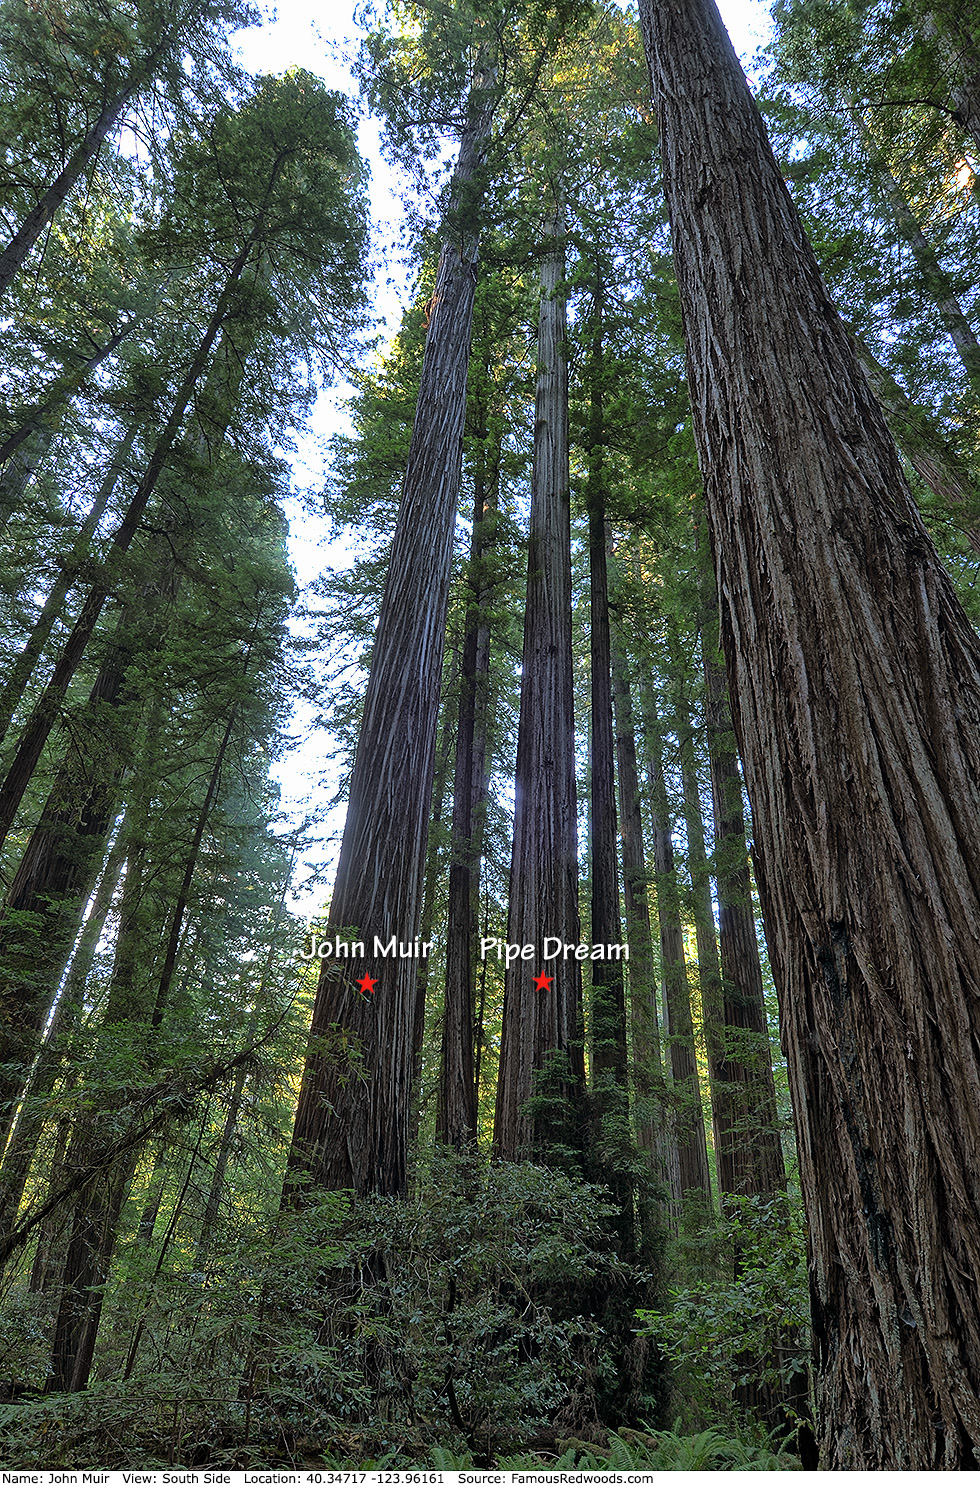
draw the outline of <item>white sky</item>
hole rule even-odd
[[[279,73],[296,64],[322,76],[329,87],[354,95],[357,91],[344,58],[355,50],[360,32],[353,19],[351,0],[280,0],[262,26],[238,34],[239,51],[243,65],[251,71]],[[329,738],[321,731],[309,733],[309,711],[298,711],[291,731],[307,733],[305,740],[272,770],[282,789],[282,806],[292,823],[304,818],[310,799],[323,790],[329,799],[334,791]],[[290,555],[299,580],[303,585],[328,568],[344,567],[351,561],[346,537],[332,542],[325,522],[316,522],[294,501],[287,510],[291,528]],[[378,149],[379,128],[374,120],[363,119],[359,131],[360,150],[371,167],[370,197],[376,244],[397,244],[402,217],[395,182]],[[294,465],[296,486],[314,489],[322,486],[326,458],[324,440],[348,426],[342,404],[348,389],[340,388],[320,396],[312,421],[311,436],[303,439]],[[735,47],[747,67],[770,31],[770,0],[717,0]],[[397,330],[403,294],[409,287],[394,256],[376,281],[374,299],[378,325],[392,335]],[[307,853],[307,861],[327,862],[336,857],[344,810],[332,811],[326,829],[329,839]],[[296,907],[311,914],[319,910],[326,892],[321,886],[314,895],[299,889]],[[298,881],[306,875],[300,867]]]

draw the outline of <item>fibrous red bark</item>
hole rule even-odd
[[[822,1468],[831,1469],[969,1469],[980,1457],[980,988],[980,646],[917,514],[880,412],[821,279],[713,0],[642,0],[641,12],[659,116],[667,195],[686,330],[690,386],[717,575],[734,718],[753,813],[767,936],[778,988],[809,1228]]]
[[[566,1146],[578,1141],[576,1101],[584,1081],[580,962],[566,956],[546,963],[540,957],[546,935],[574,945],[579,939],[577,844],[571,614],[571,579],[566,357],[565,346],[564,247],[559,235],[552,249],[542,260],[527,592],[515,792],[515,816],[507,937],[509,944],[536,945],[539,957],[529,962],[518,958],[507,967],[494,1136],[495,1153],[508,1160],[531,1153],[545,1122],[525,1109],[547,1064],[554,1062],[561,1087],[548,1090],[561,1132],[550,1125],[550,1135]],[[549,224],[551,233],[560,233],[557,211]],[[538,989],[536,978],[548,976],[551,984]]]
[[[497,101],[496,73],[485,57],[471,92],[428,326],[421,379],[401,503],[374,649],[350,788],[350,799],[329,918],[331,930],[354,930],[366,956],[324,963],[313,1013],[311,1037],[294,1128],[287,1197],[292,1200],[304,1179],[327,1188],[400,1193],[406,1186],[418,953],[412,954],[419,928],[439,706],[446,615],[458,497],[477,262],[480,168]],[[374,951],[393,940],[409,952],[389,958]],[[361,992],[365,976],[375,988]]]

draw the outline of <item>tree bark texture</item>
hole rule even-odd
[[[603,392],[604,354],[604,287],[598,274],[592,294],[587,369],[589,404],[586,436],[587,498],[589,513],[591,730],[590,735],[590,818],[591,942],[602,945],[615,944],[622,938],[618,867],[615,763],[605,497],[605,414]],[[602,1102],[601,1083],[626,1087],[628,1060],[624,963],[610,958],[591,962],[590,1062],[593,1085]]]
[[[406,1186],[417,959],[411,955],[388,958],[374,954],[375,940],[412,948],[418,933],[438,716],[446,614],[460,476],[467,375],[477,271],[478,217],[482,160],[496,105],[496,72],[489,64],[478,71],[470,97],[429,319],[422,372],[400,510],[376,638],[352,776],[348,811],[329,919],[332,929],[353,929],[366,950],[366,958],[325,964],[318,988],[290,1158],[290,1190],[302,1176],[325,1188],[400,1193]],[[365,977],[377,985],[364,994],[357,982]]]
[[[491,459],[487,460],[488,434],[485,415],[476,433],[482,444],[474,481],[474,503],[469,566],[467,619],[464,637],[454,779],[451,852],[446,931],[446,976],[437,1133],[446,1142],[459,1148],[474,1138],[477,1130],[478,1100],[475,1061],[476,998],[475,986],[482,848],[489,779],[487,768],[487,719],[490,659],[490,606],[492,595],[486,572],[487,551],[492,538],[498,494],[500,446],[497,440]]]
[[[741,775],[735,750],[724,668],[714,653],[709,630],[701,634],[706,693],[706,714],[715,839],[714,859],[719,917],[719,942],[722,983],[722,1042],[717,1077],[727,1089],[732,1137],[716,1151],[720,1192],[744,1195],[768,1195],[785,1190],[786,1177],[780,1137],[765,998],[746,845]]]
[[[515,785],[515,812],[507,936],[509,943],[536,945],[539,956],[545,935],[570,943],[579,941],[576,796],[571,613],[571,580],[564,242],[556,210],[545,227],[554,244],[541,262],[535,424],[521,695]],[[539,1086],[537,1075],[549,1063],[557,1074],[559,1089],[549,1088],[548,1130],[555,1141],[573,1147],[581,1138],[577,1105],[584,1080],[580,964],[565,957],[550,961],[516,959],[506,969],[494,1139],[495,1154],[510,1161],[528,1155],[545,1135],[545,1115],[524,1108]],[[540,975],[551,977],[547,988],[535,988]]]
[[[854,336],[855,348],[858,359],[878,399],[892,435],[911,466],[925,485],[940,501],[946,513],[976,551],[980,553],[980,493],[976,478],[958,452],[950,445],[944,432],[925,408],[911,401],[901,386],[858,336]]]
[[[767,936],[778,986],[808,1220],[823,1469],[970,1469],[980,1457],[980,960],[980,648],[917,514],[881,414],[817,269],[713,0],[642,0],[641,13],[652,74],[687,342],[690,387],[717,574],[734,718],[754,818]]]
[[[636,1144],[644,1155],[654,1180],[662,1185],[664,1195],[681,1192],[676,1150],[671,1139],[668,1114],[669,1101],[664,1076],[657,1002],[656,976],[649,903],[647,894],[648,878],[642,819],[641,798],[631,690],[628,663],[620,645],[615,624],[611,622],[611,665],[615,719],[618,792],[622,847],[623,887],[627,941],[629,945],[629,999]],[[641,1194],[639,1205],[640,1226],[645,1238],[659,1231],[662,1201],[655,1203],[656,1213]]]
[[[685,955],[680,899],[675,864],[660,726],[652,693],[646,688],[641,694],[643,705],[643,723],[648,765],[663,986],[664,1023],[668,1041],[672,1091],[674,1097],[673,1128],[677,1151],[677,1175],[679,1186],[674,1200],[681,1200],[690,1193],[710,1206],[711,1187],[704,1119],[694,1041],[694,1031]]]

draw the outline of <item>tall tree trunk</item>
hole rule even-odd
[[[573,1148],[582,1140],[580,1098],[584,1080],[580,964],[572,958],[541,959],[546,935],[574,945],[579,939],[576,796],[571,613],[571,583],[564,243],[556,210],[545,228],[552,241],[542,261],[527,591],[515,789],[515,813],[507,937],[511,945],[534,945],[534,960],[515,959],[506,968],[494,1139],[495,1154],[504,1159],[515,1160],[554,1141]],[[547,1064],[554,1086],[547,1089],[548,1114],[536,1116],[525,1109]]]
[[[687,851],[687,865],[691,886],[690,906],[695,928],[702,1023],[708,1066],[716,1171],[720,1193],[728,1191],[722,1181],[722,1168],[730,1169],[739,1140],[724,1068],[725,1031],[721,968],[714,915],[699,774],[694,740],[695,728],[687,692],[688,664],[675,635],[670,644],[673,683],[671,688],[675,715]]]
[[[980,395],[980,342],[949,282],[948,278],[904,194],[879,149],[853,98],[850,103],[855,126],[865,151],[872,175],[890,211],[895,227],[908,244],[921,274],[923,284],[932,300],[975,393]]]
[[[135,424],[130,427],[113,456],[92,505],[73,543],[69,554],[59,562],[60,570],[23,649],[14,662],[0,693],[0,743],[5,738],[16,708],[34,672],[54,625],[62,613],[65,599],[76,579],[83,563],[90,554],[91,541],[129,458],[138,430]]]
[[[463,649],[454,779],[451,854],[447,907],[445,1004],[442,1039],[437,1135],[458,1149],[476,1137],[478,1112],[475,1049],[476,1002],[475,985],[483,831],[488,787],[486,756],[490,648],[489,589],[486,571],[487,551],[492,539],[497,503],[500,457],[499,439],[489,459],[486,409],[481,407],[476,436],[481,445],[474,478],[474,502],[468,576],[468,603]]]
[[[22,728],[18,747],[0,789],[0,841],[5,840],[72,681],[95,630],[114,581],[118,563],[128,551],[176,441],[195,390],[209,362],[213,348],[234,300],[234,295],[261,229],[257,225],[231,266],[206,329],[179,388],[166,423],[155,444],[145,472],[112,539],[109,556],[103,572],[90,589],[45,689]]]
[[[62,764],[6,896],[0,924],[0,1121],[10,1119],[23,1088],[60,980],[71,951],[84,905],[92,889],[119,801],[135,719],[119,710],[127,701],[135,709],[139,704],[125,689],[126,672],[133,659],[131,628],[124,614],[117,629],[124,639],[108,653],[70,738]]]
[[[122,829],[110,854],[75,952],[36,1066],[25,1092],[25,1100],[4,1152],[0,1176],[0,1235],[6,1235],[14,1226],[35,1151],[49,1113],[45,1104],[53,1090],[62,1068],[65,1048],[77,1022],[96,949],[107,919],[119,878],[124,857],[124,833]]]
[[[227,752],[234,730],[238,706],[232,705],[210,773],[204,798],[198,811],[194,832],[185,861],[184,870],[170,917],[162,965],[157,983],[154,1004],[149,1024],[155,1029],[160,1026],[166,1009],[180,948],[185,916],[190,899],[190,891],[205,831],[219,791]],[[243,680],[248,668],[251,652],[246,652],[243,664]]]
[[[939,500],[945,511],[976,551],[980,552],[980,488],[974,475],[926,409],[910,400],[904,390],[858,336],[854,335],[855,347],[858,359],[880,403],[892,435],[917,475]]]
[[[590,669],[591,679],[590,818],[591,942],[601,946],[620,942],[621,926],[618,868],[614,730],[611,673],[611,652],[607,561],[604,376],[604,286],[597,271],[592,298],[587,372],[589,402],[586,446],[590,581]],[[628,1056],[624,966],[622,960],[610,958],[591,962],[591,1074],[601,1104],[604,1098],[600,1085],[614,1085],[626,1090]]]
[[[732,1139],[718,1149],[719,1188],[724,1194],[769,1195],[785,1190],[786,1178],[780,1138],[764,990],[745,837],[741,776],[735,751],[724,670],[716,655],[717,619],[702,632],[702,652],[705,676],[707,735],[712,787],[723,1004],[723,1042],[716,1076],[726,1087],[732,1126]]]
[[[664,1021],[668,1041],[672,1087],[675,1098],[674,1122],[679,1190],[674,1195],[677,1201],[692,1195],[708,1209],[711,1203],[711,1184],[704,1119],[696,1057],[689,985],[686,969],[680,899],[675,867],[670,815],[663,761],[661,732],[652,691],[648,687],[641,693],[643,704],[643,726],[648,764],[663,985]]]
[[[714,1106],[716,1085],[721,1092],[720,1110],[726,1123],[716,1118],[716,1160],[722,1209],[729,1194],[773,1198],[786,1192],[786,1178],[777,1120],[776,1096],[744,829],[741,778],[731,736],[731,720],[723,669],[717,657],[717,607],[712,593],[701,638],[706,690],[705,708],[712,789],[722,986],[719,1024],[712,1040],[712,1097]],[[769,1360],[748,1349],[735,1358],[735,1398],[741,1407],[760,1417],[771,1429],[810,1416],[809,1382],[805,1372],[795,1373],[787,1383],[761,1384]],[[745,1270],[745,1254],[737,1227],[734,1236],[733,1271],[736,1284]],[[786,1331],[784,1345],[798,1351],[801,1343],[796,1327]],[[782,1202],[770,1208],[770,1222],[784,1222],[786,1210]]]
[[[108,99],[54,181],[43,193],[18,228],[0,256],[0,295],[7,289],[26,260],[32,248],[47,227],[73,187],[96,156],[106,137],[119,122],[128,104],[146,83],[167,47],[174,40],[172,30],[164,42],[157,46],[139,67],[134,66],[125,86]]]
[[[431,943],[438,905],[442,858],[444,853],[443,815],[445,810],[450,763],[453,751],[453,721],[450,707],[445,706],[437,748],[432,793],[432,801],[419,931],[422,942]],[[418,964],[412,1037],[411,1112],[409,1134],[410,1146],[418,1139],[423,1107],[423,1097],[421,1081],[425,1048],[425,1025],[431,964],[427,958]],[[454,648],[450,660],[447,693],[452,696],[458,682],[459,662],[458,652]]]
[[[821,1462],[823,1469],[973,1469],[980,1459],[980,1053],[980,646],[918,516],[878,408],[819,273],[713,0],[640,0],[658,113],[666,190],[687,338],[690,387],[717,573],[734,719],[754,818],[767,937],[782,1002],[783,1027],[809,1227]]]
[[[52,1347],[50,1368],[56,1391],[80,1391],[87,1386],[100,1322],[103,1300],[125,1195],[139,1156],[136,1148],[117,1160],[106,1164],[84,1183],[76,1200],[65,1262],[61,1296]],[[114,1038],[118,1029],[149,1022],[147,952],[158,936],[153,933],[154,910],[147,892],[148,851],[141,832],[135,830],[128,857],[120,911],[120,925],[101,1036]],[[118,1111],[92,1110],[76,1120],[66,1161],[68,1171],[84,1169],[99,1146],[102,1118],[118,1118]]]
[[[609,599],[607,571],[605,377],[605,291],[601,267],[596,266],[589,315],[586,375],[589,401],[584,446],[586,460],[590,588],[590,802],[589,814],[590,896],[591,944],[606,947],[622,942],[619,881]],[[630,1174],[635,1155],[630,1128],[625,963],[607,951],[608,957],[591,961],[590,1072],[593,1124],[593,1174],[608,1185],[619,1209],[616,1226],[624,1252],[635,1251],[633,1181]]]
[[[329,917],[330,927],[355,929],[366,957],[323,966],[313,1014],[311,1037],[318,1042],[339,1028],[345,1046],[356,1046],[366,1078],[355,1077],[336,1055],[308,1054],[300,1093],[289,1166],[323,1187],[401,1193],[407,1182],[407,1147],[411,1118],[411,1068],[417,958],[412,952],[419,926],[439,705],[445,625],[459,487],[467,376],[476,276],[483,157],[498,99],[496,63],[485,54],[478,63],[469,99],[433,298],[404,487],[375,644],[351,782],[350,800]],[[390,958],[374,949],[393,942],[410,953]]]
[[[653,1180],[661,1185],[665,1196],[681,1194],[676,1145],[671,1139],[668,1092],[665,1085],[657,1003],[656,975],[647,887],[648,880],[629,668],[617,634],[617,625],[611,624],[611,663],[616,731],[616,746],[626,931],[630,951],[629,968],[630,1024],[632,1047],[632,1082],[635,1093],[634,1116],[637,1144],[647,1161]],[[645,1247],[658,1246],[665,1202],[640,1193],[639,1218]]]

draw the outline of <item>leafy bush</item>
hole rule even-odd
[[[120,1257],[119,1280],[108,1295],[95,1382],[84,1394],[48,1398],[0,1411],[0,1452],[8,1466],[122,1467],[342,1460],[349,1463],[425,1461],[435,1447],[488,1461],[497,1450],[533,1441],[539,1431],[587,1433],[598,1428],[604,1392],[614,1387],[622,1337],[608,1335],[601,1324],[611,1292],[633,1311],[646,1279],[613,1254],[606,1224],[613,1210],[601,1189],[537,1165],[490,1164],[441,1152],[417,1195],[401,1200],[323,1194],[266,1229],[231,1232],[205,1254],[174,1244],[170,1265],[159,1270],[139,1245]]]
[[[597,1417],[597,1400],[616,1383],[615,1343],[604,1331],[600,1319],[610,1290],[640,1292],[645,1278],[617,1259],[611,1249],[605,1221],[613,1212],[601,1189],[532,1163],[483,1166],[476,1159],[440,1153],[422,1191],[412,1202],[376,1198],[358,1204],[345,1237],[371,1281],[355,1278],[348,1303],[332,1309],[328,1336],[351,1370],[370,1380],[374,1393],[375,1436],[391,1445],[413,1439],[428,1449],[436,1440],[452,1448],[466,1446],[487,1461],[500,1440],[522,1440],[544,1427],[581,1427]]]
[[[669,1288],[670,1305],[661,1311],[638,1310],[642,1334],[651,1336],[674,1365],[676,1381],[686,1399],[689,1419],[730,1426],[737,1416],[739,1394],[749,1389],[759,1398],[805,1398],[809,1350],[809,1304],[802,1214],[784,1198],[726,1198],[726,1214],[701,1239],[701,1255],[710,1255],[708,1271]]]

